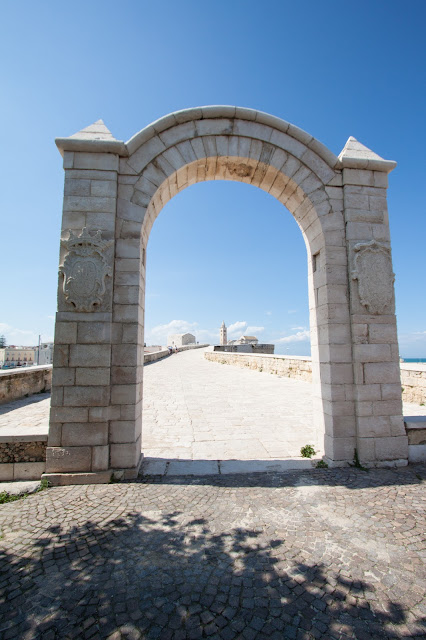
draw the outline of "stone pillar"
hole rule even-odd
[[[351,320],[353,359],[355,412],[357,428],[356,448],[361,463],[367,466],[396,465],[407,464],[408,444],[403,421],[399,360],[395,312],[394,289],[386,195],[388,180],[387,175],[397,164],[384,160],[351,137],[340,156],[343,167],[344,205],[349,271]]]
[[[116,329],[113,316],[113,296],[117,187],[119,157],[124,145],[115,139],[100,121],[70,138],[56,140],[64,158],[65,178],[58,291],[58,309],[56,317],[51,410],[46,466],[46,476],[52,483],[79,482],[107,482],[111,475],[111,468],[132,468],[133,473],[139,462],[140,448],[137,463],[116,455],[110,443],[111,424],[116,417],[111,396],[112,364],[117,355],[114,350]],[[117,464],[111,465],[111,457],[115,455]]]

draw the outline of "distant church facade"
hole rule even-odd
[[[233,352],[252,353],[274,354],[274,344],[260,344],[256,336],[248,336],[242,335],[239,339],[227,341],[227,328],[223,320],[220,330],[220,343],[221,344],[214,346],[214,351]]]

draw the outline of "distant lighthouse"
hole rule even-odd
[[[225,324],[223,320],[221,327],[220,328],[220,345],[227,345],[227,329]]]

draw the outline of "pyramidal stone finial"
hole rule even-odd
[[[113,153],[122,156],[128,156],[128,151],[123,141],[117,140],[106,126],[101,118],[95,122],[76,133],[66,138],[57,138],[55,142],[62,155],[66,151],[74,151],[104,153]]]
[[[351,136],[347,141],[342,151],[339,156],[341,163],[344,168],[366,169],[390,172],[396,167],[396,162],[384,159],[367,147],[361,143],[355,138]]]
[[[107,140],[111,141],[116,139],[109,130],[104,123],[101,118],[94,123],[84,128],[78,132],[69,137],[73,139],[96,140]]]

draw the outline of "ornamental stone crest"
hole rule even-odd
[[[355,245],[353,250],[356,254],[354,262],[355,267],[352,273],[352,279],[357,280],[360,300],[370,313],[375,314],[383,313],[391,303],[393,298],[393,285],[395,278],[392,268],[390,253],[390,249],[385,245],[373,240],[372,241]]]
[[[58,271],[64,275],[63,290],[66,301],[74,306],[77,311],[91,312],[94,306],[101,304],[105,289],[105,278],[112,275],[112,270],[105,259],[104,252],[106,248],[112,244],[112,240],[103,240],[101,230],[96,231],[94,235],[90,235],[85,226],[79,236],[70,229],[68,240],[61,241],[68,251],[63,264]]]

